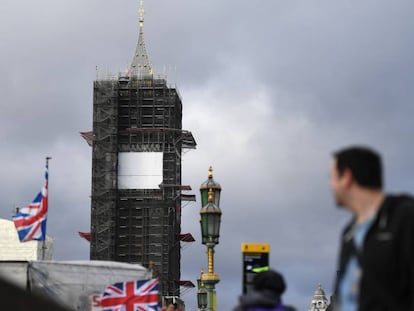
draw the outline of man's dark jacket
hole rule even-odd
[[[414,198],[404,195],[396,196],[392,195],[386,197],[381,206],[372,225],[366,235],[361,251],[356,251],[354,246],[352,230],[354,219],[345,229],[342,236],[342,244],[339,259],[339,268],[336,283],[336,293],[338,293],[338,285],[343,275],[347,262],[352,256],[356,256],[362,268],[362,274],[360,287],[358,311],[414,311]]]
[[[275,293],[267,290],[261,291],[253,291],[239,297],[239,305],[234,308],[233,311],[296,311],[296,309],[290,306],[284,305],[281,303],[281,299],[279,295],[275,295]]]

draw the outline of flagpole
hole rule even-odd
[[[49,164],[49,160],[53,158],[50,158],[52,157],[46,156],[46,170],[45,174],[47,174],[47,176],[45,176],[45,178],[47,181],[47,201],[49,198]],[[45,237],[43,241],[42,242],[42,260],[45,260],[45,256],[46,242],[47,235],[45,233]]]

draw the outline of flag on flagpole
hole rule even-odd
[[[103,294],[102,295],[100,303],[103,311],[160,311],[158,303],[158,279],[148,279],[150,280],[130,281],[122,282],[107,286]]]
[[[20,240],[22,242],[34,240],[44,241],[46,236],[46,225],[48,206],[48,164],[49,156],[46,159],[45,182],[42,189],[37,195],[33,201],[28,205],[24,207],[19,209],[16,214],[12,217],[15,226]]]

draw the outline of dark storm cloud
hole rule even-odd
[[[288,283],[287,301],[305,311],[319,282],[330,296],[335,270],[337,243],[340,229],[350,215],[335,208],[329,191],[329,169],[332,151],[349,143],[371,144],[382,151],[385,159],[387,190],[413,191],[412,136],[414,53],[414,4],[410,1],[273,1],[233,1],[145,0],[145,30],[146,47],[157,74],[167,74],[170,82],[178,84],[184,105],[183,122],[185,128],[192,131],[198,143],[197,149],[183,155],[183,183],[190,184],[198,196],[198,187],[207,177],[207,168],[213,164],[214,176],[223,186],[222,200],[223,220],[220,244],[216,248],[216,270],[222,280],[217,286],[219,310],[230,310],[235,304],[241,289],[241,261],[240,242],[263,242],[271,244],[271,265],[285,273]],[[43,0],[37,2],[22,0],[4,4],[0,13],[1,43],[0,59],[2,104],[0,142],[2,147],[0,172],[2,177],[1,216],[10,220],[10,207],[30,202],[42,185],[44,158],[48,154],[54,158],[50,164],[50,209],[48,231],[55,239],[55,259],[88,259],[88,244],[77,236],[77,231],[89,231],[90,213],[91,151],[77,132],[92,129],[92,83],[96,76],[95,68],[115,73],[125,70],[132,58],[138,34],[138,1],[57,1]],[[198,241],[182,249],[182,278],[193,280],[207,267],[205,249],[200,243],[199,200],[183,207],[183,232],[192,232]],[[189,311],[195,309],[195,290],[184,294]]]
[[[222,243],[226,245],[225,251],[217,247],[219,271],[223,271],[222,287],[233,276],[241,273],[234,260],[240,257],[240,242],[270,242],[272,246],[272,265],[285,271],[291,286],[287,297],[293,299],[301,309],[305,309],[318,283],[322,283],[329,296],[335,272],[337,237],[349,215],[335,210],[328,189],[328,172],[331,151],[349,143],[371,144],[384,152],[389,189],[408,189],[409,176],[405,179],[402,167],[412,169],[409,159],[413,152],[410,141],[413,92],[411,88],[412,80],[413,19],[409,18],[411,3],[405,2],[396,7],[392,4],[363,3],[365,5],[326,2],[290,4],[280,13],[252,21],[239,15],[222,30],[227,34],[238,33],[238,41],[231,36],[227,42],[233,42],[224,51],[215,45],[216,53],[204,61],[210,64],[216,57],[220,57],[220,66],[214,66],[217,83],[210,82],[214,76],[202,84],[214,94],[200,101],[190,94],[189,105],[209,105],[199,109],[201,117],[194,124],[193,134],[206,122],[204,137],[198,137],[200,145],[198,152],[209,155],[216,163],[217,174],[224,174],[220,180],[225,187],[223,194],[223,212]],[[250,107],[251,93],[266,93],[257,99],[256,105]],[[237,291],[226,295],[224,289],[223,298],[227,310],[231,304],[226,296],[233,296]],[[268,109],[264,114],[256,114],[263,102]],[[251,8],[250,16],[263,12],[258,8]],[[265,9],[270,12],[269,5],[276,5],[265,2]],[[239,120],[240,127],[234,126],[234,120]],[[241,115],[239,110],[246,110],[246,115]],[[392,169],[399,166],[398,175]],[[203,151],[201,145],[209,145]],[[220,257],[219,251],[227,253]]]

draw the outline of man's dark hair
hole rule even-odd
[[[336,160],[336,167],[341,177],[346,168],[350,170],[356,182],[361,186],[371,189],[382,189],[383,184],[382,177],[382,171],[381,156],[375,151],[367,147],[355,146],[340,150],[334,153],[334,156]]]
[[[262,291],[267,290],[272,292],[276,294],[276,295],[280,295],[285,291],[286,287],[286,285],[284,279],[282,275],[276,271],[272,270],[268,270],[268,271],[261,272],[255,275],[253,279],[253,286],[254,290],[258,291]]]

